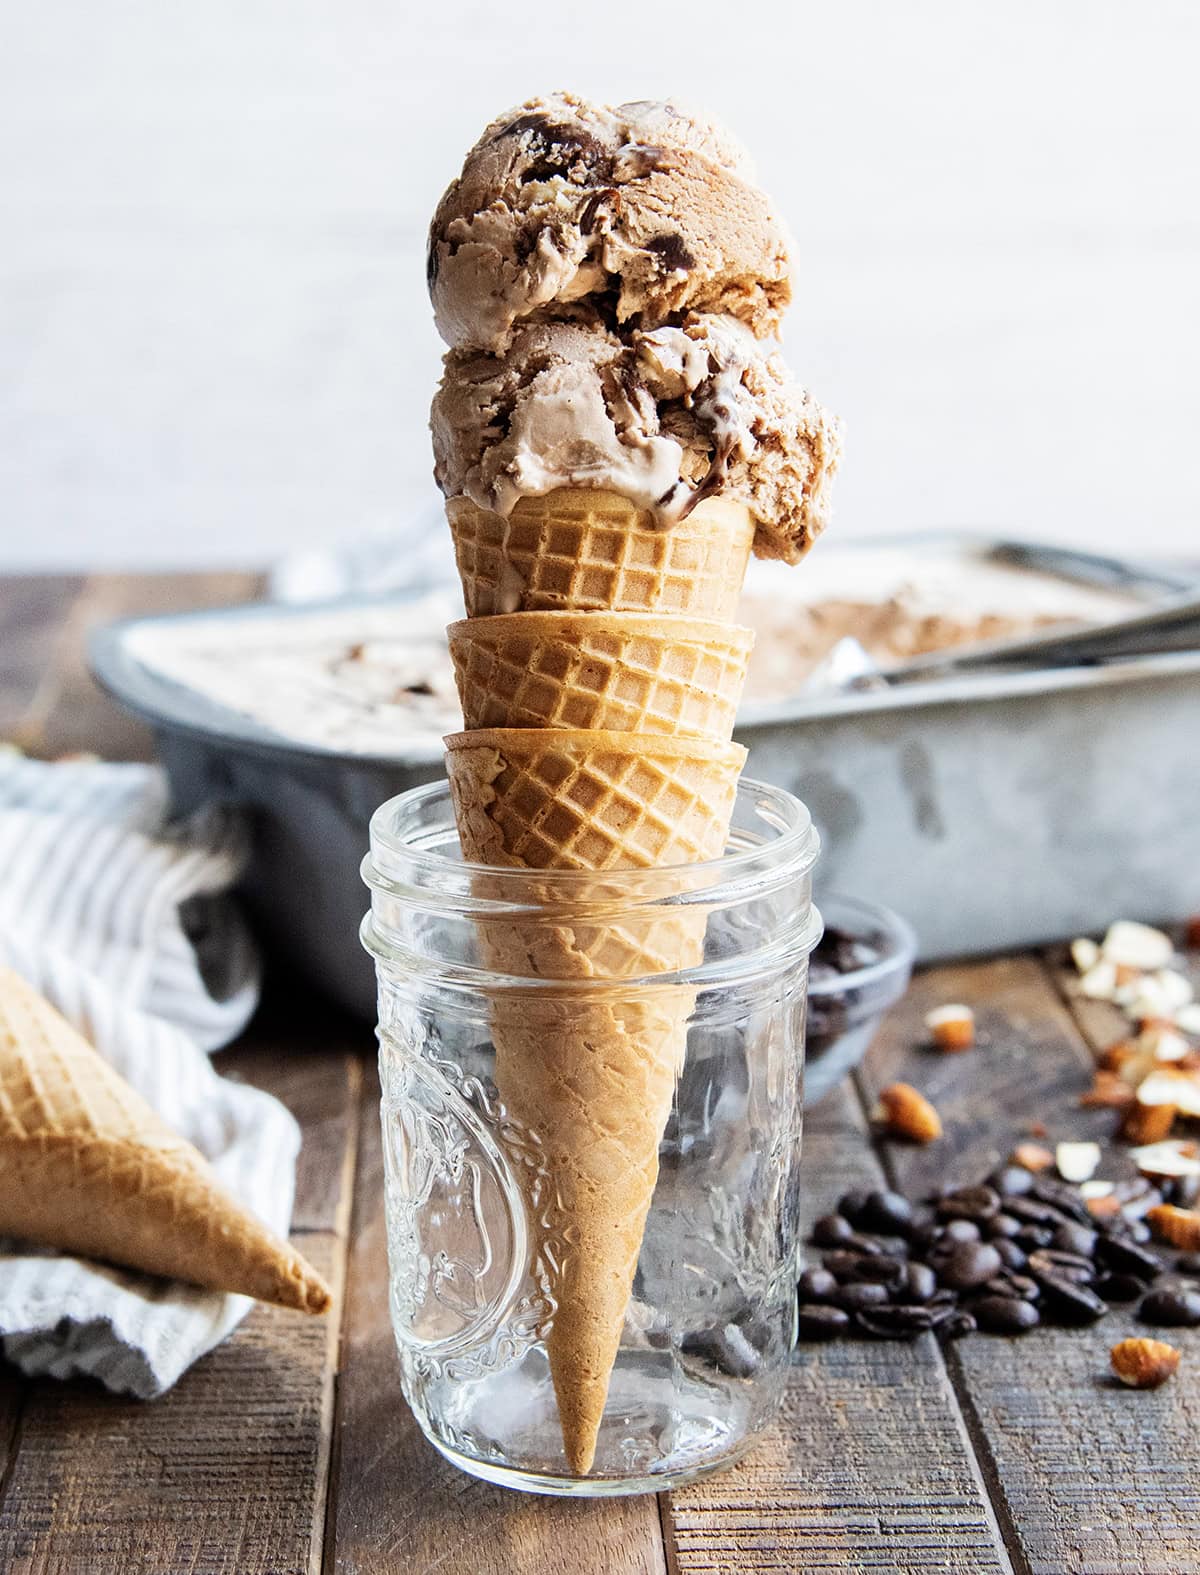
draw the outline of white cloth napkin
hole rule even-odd
[[[172,1126],[203,1152],[224,1184],[282,1235],[290,1223],[299,1132],[294,1119],[274,1097],[217,1076],[204,1053],[234,1038],[251,1016],[258,997],[258,961],[252,940],[227,895],[247,856],[245,829],[234,816],[214,810],[169,827],[165,779],[157,768],[79,760],[49,765],[0,752],[0,962],[13,967],[60,1010]],[[218,1294],[0,1240],[0,1342],[7,1357],[29,1374],[92,1375],[114,1390],[149,1398],[165,1392],[195,1360],[227,1336],[252,1306],[247,1298]]]

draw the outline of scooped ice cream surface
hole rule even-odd
[[[429,285],[439,332],[450,346],[503,352],[519,322],[541,310],[587,300],[617,323],[652,328],[689,309],[735,315],[760,336],[773,333],[791,296],[787,235],[766,197],[754,184],[747,156],[723,131],[669,103],[637,102],[607,108],[563,93],[531,101],[493,122],[467,156],[461,176],[447,190],[432,221],[429,242]]]
[[[700,499],[717,493],[746,504],[757,520],[756,555],[797,562],[826,524],[841,444],[840,425],[792,380],[778,350],[757,341],[736,319],[688,313],[680,325],[616,335],[578,307],[569,318],[530,322],[518,331],[506,356],[451,351],[431,415],[437,480],[447,496],[467,495],[479,506],[507,516],[519,498],[573,485],[610,488],[655,514],[665,526],[685,517]]]

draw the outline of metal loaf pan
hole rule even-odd
[[[1200,649],[1062,669],[975,672],[873,692],[822,696],[744,709],[735,736],[750,749],[747,772],[795,792],[808,805],[823,836],[820,881],[884,902],[912,921],[923,960],[1016,948],[1102,928],[1116,915],[1162,921],[1183,918],[1200,905]],[[360,1015],[375,1016],[373,971],[356,938],[365,898],[358,874],[370,815],[384,798],[442,775],[441,751],[428,745],[399,757],[375,758],[302,747],[149,671],[127,649],[130,632],[152,620],[130,620],[97,632],[90,651],[95,676],[122,704],[152,724],[180,813],[213,800],[243,805],[254,818],[255,850],[244,892],[268,946]],[[1088,555],[1045,549],[1045,567],[1084,581],[1131,589],[1146,602],[1186,589],[1190,580]],[[1039,565],[1036,547],[972,541],[968,550]],[[176,616],[216,620],[289,614],[272,606]]]

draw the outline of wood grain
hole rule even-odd
[[[1200,1394],[1194,1375],[1200,1359],[1200,1332],[1173,1331],[1170,1338],[1185,1354],[1178,1378],[1153,1395],[1125,1390],[1110,1377],[1108,1355],[1111,1345],[1137,1328],[1125,1313],[1112,1312],[1090,1330],[1039,1330],[1019,1341],[979,1336],[950,1347],[947,1359],[1003,1526],[1017,1540],[1016,1563],[1036,1575],[1185,1575],[1200,1570],[1200,1537],[1194,1456]],[[893,1077],[909,1080],[934,1097],[946,1127],[945,1139],[920,1150],[887,1144],[888,1165],[906,1190],[918,1193],[946,1179],[977,1179],[1032,1120],[1043,1120],[1053,1138],[1094,1137],[1106,1147],[1101,1175],[1117,1175],[1129,1162],[1109,1140],[1112,1112],[1079,1110],[1077,1096],[1089,1080],[1092,1057],[1044,967],[1034,958],[1017,958],[933,971],[917,978],[907,998],[893,1011],[862,1072],[868,1095]],[[924,1011],[952,1000],[973,1005],[981,1025],[981,1043],[971,1052],[946,1056],[923,1047]]]
[[[654,1497],[604,1501],[566,1501],[524,1495],[473,1480],[443,1460],[421,1434],[401,1394],[398,1365],[388,1313],[378,1079],[372,1069],[366,1080],[350,1267],[344,1370],[339,1390],[327,1569],[345,1575],[538,1575],[665,1575],[661,1528]]]
[[[888,1570],[903,1572],[947,1571],[959,1575],[1010,1570],[937,1345],[929,1335],[914,1344],[856,1342],[800,1346],[779,1424],[772,1435],[741,1466],[670,1495],[664,1516],[673,1571],[681,1575]],[[883,1181],[861,1115],[847,1086],[834,1091],[808,1116],[802,1169],[806,1222],[829,1209],[842,1191],[853,1185]]]
[[[86,643],[91,630],[125,616],[182,611],[244,602],[261,593],[262,577],[251,572],[172,575],[89,576],[75,600],[48,655],[46,673],[16,726],[16,739],[28,752],[49,758],[71,751],[91,750],[113,759],[149,759],[154,755],[150,730],[127,715],[94,685],[87,668]]]

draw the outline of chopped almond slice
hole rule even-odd
[[[1175,1121],[1176,1109],[1172,1104],[1150,1104],[1134,1103],[1127,1111],[1121,1126],[1121,1136],[1127,1142],[1139,1145],[1155,1145],[1169,1136]]]
[[[1164,1204],[1150,1209],[1146,1216],[1147,1222],[1158,1237],[1181,1250],[1189,1252],[1200,1251],[1200,1212]]]
[[[1080,978],[1078,987],[1079,993],[1088,998],[1106,1001],[1113,1000],[1117,987],[1116,965],[1102,958]]]
[[[959,1004],[950,1004],[931,1011],[925,1017],[925,1027],[934,1045],[944,1051],[961,1051],[972,1047],[975,1041],[975,1018],[970,1007]]]
[[[1070,955],[1079,974],[1086,974],[1100,959],[1101,954],[1099,945],[1092,939],[1087,937],[1080,937],[1071,942]]]
[[[1200,1117],[1200,1078],[1195,1074],[1179,1070],[1174,1067],[1161,1067],[1145,1078],[1138,1086],[1136,1097],[1140,1105],[1151,1106],[1172,1105],[1180,1114],[1194,1118]]]
[[[1113,964],[1123,964],[1141,971],[1153,971],[1169,966],[1175,951],[1170,937],[1160,930],[1136,921],[1118,920],[1109,927],[1101,946],[1102,958]]]
[[[1079,1183],[1091,1179],[1099,1165],[1101,1158],[1100,1144],[1093,1142],[1060,1142],[1055,1149],[1055,1162],[1061,1177],[1068,1182]]]
[[[1195,1002],[1178,1009],[1175,1014],[1175,1024],[1178,1029],[1187,1034],[1194,1037],[1200,1036],[1200,1002]]]
[[[1200,1176],[1200,1145],[1193,1140],[1169,1139],[1130,1149],[1130,1156],[1141,1173],[1153,1179],[1163,1179],[1196,1176]]]
[[[1013,1163],[1035,1173],[1040,1173],[1050,1168],[1054,1162],[1054,1155],[1050,1150],[1036,1143],[1022,1142],[1014,1148],[1011,1157]]]

